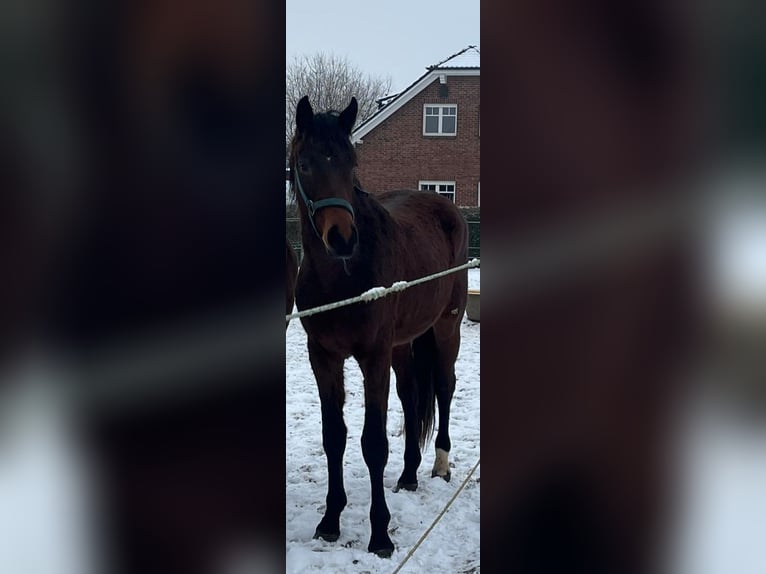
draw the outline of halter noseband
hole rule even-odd
[[[295,181],[301,198],[308,210],[309,216],[309,220],[317,236],[321,237],[314,220],[315,213],[320,209],[327,207],[339,207],[347,210],[354,218],[354,211],[352,205],[346,200],[339,198],[329,198],[316,201],[310,200],[304,191],[297,168],[294,172],[295,177]]]

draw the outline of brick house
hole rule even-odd
[[[372,116],[356,127],[351,138],[356,148],[359,160],[358,175],[363,187],[371,193],[400,188],[435,191],[453,199],[458,206],[480,206],[480,78],[479,51],[474,47],[469,47],[439,64],[427,68],[427,72],[402,92],[392,98]]]

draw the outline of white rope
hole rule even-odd
[[[432,522],[428,529],[424,532],[414,546],[410,549],[405,557],[391,574],[397,574],[404,566],[418,548],[425,540],[436,525],[446,513],[454,501],[466,486],[469,480],[480,464],[480,457],[474,466],[468,474],[461,485],[456,491],[441,511]]]
[[[309,316],[356,303],[363,302],[369,302],[386,296],[394,292],[401,292],[413,286],[433,280],[461,270],[480,266],[480,259],[474,259],[464,264],[427,276],[409,281],[398,281],[394,283],[389,287],[374,287],[357,296],[323,305],[286,315],[286,321],[298,318]]]

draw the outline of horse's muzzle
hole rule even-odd
[[[346,239],[342,234],[338,226],[334,224],[327,233],[327,241],[326,243],[328,251],[332,256],[345,259],[353,256],[358,244],[358,236],[356,228],[352,223],[350,235]]]

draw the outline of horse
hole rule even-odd
[[[369,552],[389,558],[395,548],[387,532],[390,516],[383,488],[383,476],[388,457],[386,426],[391,366],[395,371],[397,392],[403,407],[405,440],[404,467],[395,489],[417,490],[421,450],[432,435],[437,402],[440,419],[435,444],[435,460],[431,475],[449,481],[449,413],[456,382],[454,367],[460,346],[460,326],[467,301],[467,269],[369,303],[347,306],[300,319],[307,334],[310,363],[317,382],[321,405],[323,447],[327,458],[328,484],[325,513],[313,537],[335,542],[340,536],[340,515],[347,502],[341,465],[348,431],[343,420],[344,390],[343,366],[346,358],[355,357],[364,376],[365,418],[361,441],[364,460],[370,473],[371,495]],[[296,303],[300,310],[361,294],[370,288],[403,280],[411,280],[467,262],[467,224],[453,202],[435,193],[399,189],[374,195],[364,192],[355,176],[356,154],[349,137],[357,116],[358,104],[353,96],[346,109],[315,114],[307,96],[299,100],[289,159],[291,188],[297,194],[304,254],[296,283]]]
[[[285,240],[286,246],[286,314],[291,314],[294,305],[295,291],[295,283],[298,271],[298,262],[297,255],[287,239]],[[289,319],[286,323],[286,329],[289,325]]]

